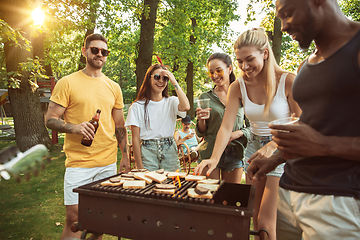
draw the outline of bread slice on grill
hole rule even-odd
[[[136,172],[138,173],[134,173],[134,178],[139,180],[143,180],[146,181],[147,185],[148,184],[152,183],[153,180],[145,176],[145,172]]]
[[[101,186],[119,186],[124,185],[122,184],[126,181],[124,180],[120,180],[120,182],[116,182],[116,183],[110,181],[110,178],[109,180],[102,182],[101,181]]]
[[[219,183],[219,179],[206,179],[198,181],[198,183],[207,184],[218,184]]]
[[[187,175],[185,178],[186,181],[198,181],[206,179],[206,176],[191,175]]]
[[[213,196],[211,192],[209,190],[209,192],[205,194],[201,194],[201,195],[196,193],[195,190],[195,188],[190,188],[187,190],[188,196],[195,198],[210,199],[212,199]]]
[[[156,193],[165,194],[173,194],[175,193],[175,189],[162,189],[154,188],[152,191]]]
[[[147,172],[146,174],[145,172],[145,177],[147,177],[151,179],[156,182],[161,183],[165,181],[166,179],[167,181],[167,177],[165,175],[156,173],[157,172]]]
[[[140,189],[145,188],[146,184],[147,183],[143,180],[126,180],[123,184],[123,188],[126,189]]]
[[[180,177],[178,178],[184,178],[188,175],[187,174],[186,172],[169,172],[167,176],[169,178],[174,178],[178,176]]]
[[[130,177],[120,177],[122,176],[118,177],[122,180],[127,180],[132,181],[130,180],[135,180],[135,178],[133,177],[128,178]]]
[[[203,184],[198,182],[197,186],[203,187],[208,189],[212,192],[217,191],[219,187],[219,184]]]

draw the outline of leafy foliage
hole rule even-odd
[[[160,56],[164,63],[170,67],[182,88],[186,89],[186,82],[181,79],[185,79],[188,62],[194,63],[194,90],[196,90],[193,95],[197,95],[206,89],[203,83],[207,81],[207,77],[205,68],[206,60],[212,52],[212,46],[216,45],[226,51],[230,50],[226,48],[229,41],[227,37],[232,33],[229,29],[229,25],[231,21],[238,20],[239,16],[234,13],[237,7],[237,1],[229,0],[215,1],[217,0],[201,0],[197,1],[191,0],[172,0],[163,2],[159,9],[158,16],[157,30],[155,36],[155,40],[154,53]],[[195,44],[190,41],[191,36],[195,39]]]
[[[4,43],[9,41],[10,45],[14,45],[27,51],[31,51],[32,49],[31,43],[27,38],[23,37],[20,31],[15,30],[8,25],[4,20],[0,19],[0,39],[1,53],[0,57],[1,61],[1,69],[0,74],[2,83],[2,87],[11,88],[20,88],[21,79],[24,73],[28,73],[28,80],[34,92],[37,88],[36,80],[42,78],[47,78],[47,76],[43,75],[44,70],[40,62],[39,58],[27,58],[27,62],[20,63],[17,71],[13,71],[9,72],[6,71],[5,62]]]
[[[348,16],[354,21],[360,21],[360,0],[339,0],[339,4],[342,9],[342,10],[346,16]]]
[[[7,24],[4,20],[0,19],[0,42],[3,43],[10,41],[10,42],[18,47],[26,49],[27,51],[31,51],[31,45],[29,40],[22,36],[22,35],[19,31],[15,30]]]

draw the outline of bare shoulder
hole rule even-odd
[[[235,80],[234,82],[230,84],[229,91],[228,91],[231,97],[235,97],[241,99],[242,99],[242,97],[240,89],[240,84],[238,80]]]
[[[286,84],[290,84],[288,83],[292,84],[294,81],[296,77],[296,75],[295,74],[290,72],[290,73],[287,74],[285,81]]]
[[[296,75],[292,73],[288,73],[290,74],[287,74],[285,81],[285,92],[286,96],[290,96],[288,95],[291,94],[292,88],[292,86],[296,77]]]

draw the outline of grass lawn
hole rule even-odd
[[[63,178],[65,171],[64,163],[65,156],[62,150],[62,144],[58,144],[53,147],[50,152],[52,157],[50,163],[47,163],[45,170],[40,171],[39,175],[36,177],[32,175],[28,182],[23,177],[21,182],[18,183],[12,178],[6,182],[3,178],[0,183],[0,240],[9,239],[31,239],[35,240],[42,239],[60,239],[65,219],[65,208],[63,204]],[[11,144],[16,144],[13,142],[0,142],[0,150]],[[117,239],[117,237],[106,235],[102,239]],[[59,138],[59,142],[62,143],[63,139]]]
[[[51,157],[51,162],[46,164],[45,170],[41,170],[37,177],[31,175],[30,181],[26,181],[23,176],[21,183],[17,183],[13,177],[7,181],[2,179],[0,183],[0,240],[11,239],[31,239],[35,240],[44,239],[60,239],[65,219],[65,207],[63,204],[63,179],[65,171],[64,163],[65,157],[62,147],[63,139],[59,137],[59,144],[55,145],[50,151]],[[0,149],[4,148],[16,142],[0,142]],[[107,240],[114,240],[119,238],[105,234],[102,239]],[[118,160],[122,158],[119,150]],[[252,235],[249,239],[253,239]]]

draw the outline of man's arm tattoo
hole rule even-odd
[[[127,138],[126,140],[125,138],[126,138],[127,134],[126,134],[127,132],[125,127],[116,127],[115,130],[115,134],[117,139],[120,146],[124,145],[124,149],[120,149],[124,152],[122,153],[125,154],[127,153],[128,144],[127,143]],[[124,142],[123,144],[124,138],[125,140],[125,145]]]
[[[46,124],[46,126],[50,129],[54,130],[58,132],[65,133],[71,133],[73,128],[76,125],[69,123],[67,123],[60,118],[58,119],[49,119]]]

